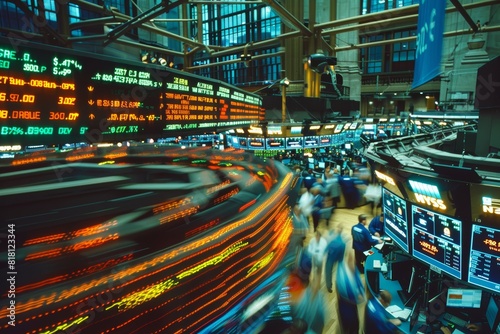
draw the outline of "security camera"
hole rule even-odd
[[[322,54],[313,54],[308,56],[308,64],[311,70],[316,71],[314,72],[322,73],[324,72],[326,67],[328,66],[332,66],[337,64],[337,58],[335,57],[326,56]]]

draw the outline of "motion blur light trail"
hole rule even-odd
[[[202,331],[206,328],[222,328],[225,333],[244,333],[250,322],[263,322],[266,314],[243,317],[251,303],[263,290],[275,295],[284,281],[282,273],[289,263],[288,246],[292,232],[291,205],[295,199],[297,181],[286,167],[273,161],[264,161],[238,151],[226,152],[197,149],[193,151],[152,145],[130,147],[113,156],[114,163],[101,164],[111,152],[116,153],[112,147],[95,149],[93,157],[84,156],[85,163],[77,161],[78,152],[71,152],[58,158],[51,158],[29,166],[9,164],[0,175],[0,182],[6,186],[0,193],[0,210],[6,213],[6,224],[15,224],[16,242],[16,288],[14,301],[16,333],[44,334],[67,333],[190,333]],[[256,300],[272,303],[276,298],[268,296]],[[7,318],[9,310],[2,308],[0,317]],[[0,329],[8,329],[11,325],[7,324]],[[8,296],[3,291],[2,300]]]

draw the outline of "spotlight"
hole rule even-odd
[[[157,62],[157,60],[158,60],[156,56],[151,56],[150,59],[150,63],[154,63],[153,64]]]
[[[241,54],[240,59],[242,61],[247,62],[252,60],[252,55],[250,54]]]
[[[160,64],[160,65],[165,66],[167,65],[167,60],[164,58],[160,57],[158,60]]]
[[[141,60],[143,63],[147,63],[148,61],[149,53],[146,51],[141,51],[140,56],[141,56]]]
[[[283,86],[289,87],[288,86],[290,85],[290,81],[289,79],[285,77],[285,78],[280,81],[280,85]]]

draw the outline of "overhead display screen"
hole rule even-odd
[[[496,293],[500,293],[500,229],[483,226],[474,223],[472,226],[471,240],[471,244],[468,282],[475,284],[483,288],[490,289]]]
[[[165,67],[128,62],[117,62],[110,58],[65,49],[26,44],[12,45],[8,40],[0,39],[0,145],[60,144],[83,141],[93,143],[167,135],[172,130],[190,130],[225,127],[255,123],[264,118],[261,98],[222,82],[200,77]]]
[[[461,248],[462,232],[462,222],[455,218],[449,217],[433,211],[412,205],[413,239],[413,256],[431,265],[433,265],[438,269],[461,280],[461,264],[462,252]]]
[[[383,203],[384,219],[385,233],[392,238],[394,242],[407,252],[409,251],[408,229],[407,214],[407,208],[406,201],[383,187]]]

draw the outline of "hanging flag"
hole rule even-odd
[[[440,74],[441,70],[442,44],[443,40],[446,0],[420,0],[418,18],[417,40],[416,44],[415,65],[414,75],[412,89],[414,89],[433,79]]]

